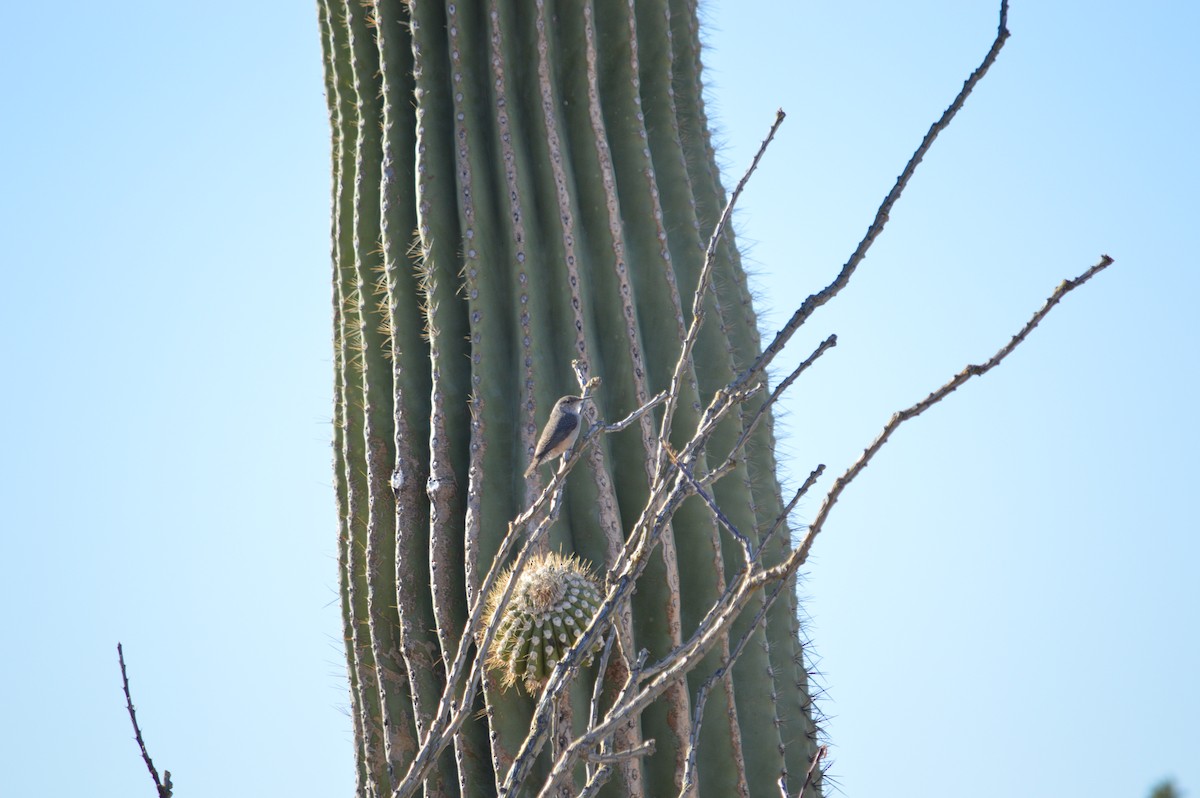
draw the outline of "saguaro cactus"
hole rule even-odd
[[[493,674],[478,691],[443,693],[471,611],[513,519],[535,501],[542,483],[521,476],[542,423],[558,396],[575,391],[574,360],[603,382],[591,392],[599,419],[624,417],[670,385],[690,323],[708,239],[726,202],[705,121],[695,0],[455,0],[441,4],[422,0],[320,0],[319,8],[332,130],[336,483],[340,526],[339,567],[360,795],[387,796],[403,784],[445,701],[473,704],[448,746],[421,775],[425,794],[475,796],[507,791],[534,713],[534,700]],[[606,790],[615,795],[778,795],[781,773],[803,779],[818,751],[791,580],[759,626],[752,623],[765,599],[752,601],[701,661],[616,734],[616,748],[641,748],[643,756],[622,758]],[[556,710],[555,739],[528,772],[527,790],[550,772],[550,758],[622,684],[643,648],[651,664],[692,635],[742,562],[742,549],[722,532],[709,504],[694,495],[673,507],[637,577],[632,605],[615,619],[618,641],[603,673],[575,681]],[[579,556],[600,575],[615,564],[649,497],[660,464],[656,413],[646,412],[625,429],[593,440],[569,478],[541,548]],[[684,448],[712,397],[760,355],[759,334],[736,249],[721,238],[692,361],[685,363],[668,437]],[[782,514],[768,417],[710,487],[710,499],[753,547]],[[721,420],[707,441],[714,468],[737,446],[761,393]],[[788,552],[789,536],[782,530],[761,557],[769,567]],[[573,795],[596,770],[579,766],[565,789]],[[689,462],[696,476],[710,471],[702,451]],[[744,640],[739,657],[730,665],[730,641]],[[804,794],[820,792],[819,772]],[[592,679],[605,683],[593,704]]]

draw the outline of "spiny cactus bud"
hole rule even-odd
[[[488,667],[500,672],[500,683],[505,689],[520,681],[531,695],[543,687],[552,669],[581,635],[603,600],[599,589],[587,566],[576,557],[550,553],[532,557],[518,579],[506,608],[498,620],[498,628],[488,653]],[[487,600],[487,611],[490,618],[512,578],[511,567],[497,581]]]

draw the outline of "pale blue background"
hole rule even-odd
[[[1200,588],[1196,512],[1197,273],[1197,10],[1191,3],[1020,2],[1011,11],[1012,38],[967,107],[933,149],[850,288],[795,340],[792,361],[831,331],[841,342],[793,391],[779,453],[797,480],[819,461],[840,474],[890,415],[1002,345],[1058,283],[1110,253],[1118,263],[1068,299],[1006,364],[903,429],[843,498],[814,550],[804,591],[824,686],[833,775],[847,796],[1145,795],[1156,780],[1173,775],[1193,796],[1200,788]],[[0,142],[4,449],[0,562],[0,796],[152,795],[122,707],[114,644],[125,642],[138,707],[154,760],[175,773],[178,796],[351,795],[352,759],[336,604],[329,440],[328,136],[313,3],[71,3],[9,5],[0,68],[6,79]],[[988,2],[721,2],[706,5],[710,95],[729,174],[739,175],[780,105],[790,116],[736,218],[770,331],[838,270],[911,152],[993,40],[997,7]]]

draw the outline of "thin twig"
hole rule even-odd
[[[787,573],[794,572],[806,559],[813,542],[822,529],[833,507],[848,484],[862,471],[900,425],[924,412],[973,377],[981,376],[1002,362],[1029,334],[1065,295],[1086,282],[1114,261],[1105,254],[1099,262],[1073,280],[1064,280],[1018,333],[983,365],[969,365],[940,388],[910,407],[893,415],[879,435],[847,471],[834,482],[802,542],[786,561],[756,577],[763,582],[786,577]]]
[[[738,542],[743,551],[747,564],[753,559],[753,546],[748,537],[741,533],[727,516],[717,505],[714,499],[708,494],[686,466],[673,451],[668,444],[664,444],[664,448],[673,464],[680,470],[691,485],[696,494],[703,500],[720,523]]]
[[[639,651],[632,668],[629,673],[626,682],[622,687],[616,698],[614,705],[618,705],[626,701],[631,692],[635,690],[642,677],[642,673],[649,654],[648,650],[643,648]]]
[[[706,249],[705,258],[693,297],[692,319],[681,346],[680,354],[673,371],[659,435],[660,443],[665,443],[669,438],[675,410],[680,393],[680,386],[685,372],[692,365],[692,351],[699,335],[699,330],[705,316],[704,298],[716,260],[719,245],[736,203],[786,116],[780,108],[766,137],[762,142],[751,163],[731,194],[712,232]],[[660,473],[665,466],[664,453],[661,447],[655,473]]]
[[[946,129],[973,90],[995,61],[1010,33],[1007,27],[1008,0],[1002,0],[997,35],[979,67],[968,77],[959,93],[942,115],[930,128],[878,209],[875,217],[864,236],[833,282],[820,291],[806,299],[759,357],[735,382],[735,386],[748,383],[765,369],[792,336],[818,308],[827,303],[844,288],[887,222],[892,208],[900,197],[921,162],[940,133]]]
[[[784,580],[776,584],[746,629],[717,669],[709,676],[697,691],[694,704],[692,730],[688,743],[682,786],[679,793],[681,798],[689,793],[694,782],[699,746],[699,737],[706,704],[711,690],[716,684],[734,665],[744,650],[747,643],[765,619],[768,608],[773,604],[779,592],[789,584]]]
[[[598,719],[600,701],[602,696],[606,672],[613,645],[617,633],[615,628],[606,635],[605,644],[601,653],[597,666],[596,676],[591,697],[587,729],[593,727]],[[589,768],[589,777],[592,775]]]
[[[653,754],[655,750],[655,741],[651,739],[633,748],[622,751],[610,753],[601,753],[585,752],[581,757],[587,761],[600,764],[618,764],[624,761]]]
[[[594,798],[599,792],[602,787],[607,783],[613,772],[612,766],[608,765],[603,765],[589,778],[584,788],[577,794],[576,798]]]
[[[520,789],[544,743],[554,700],[570,683],[578,652],[593,646],[606,619],[627,602],[664,528],[691,487],[681,471],[673,480],[666,465],[666,439],[684,373],[691,363],[691,351],[703,315],[704,297],[713,264],[707,257],[693,297],[693,318],[674,369],[664,411],[649,501],[630,531],[623,552],[610,569],[609,590],[600,609],[574,647],[559,661],[541,695],[527,734],[499,788],[500,795],[513,795]],[[755,592],[769,582],[787,579],[798,563],[790,571],[778,566],[766,570],[747,568],[737,574],[689,640],[679,645],[655,667],[658,671],[638,687],[612,704],[601,723],[573,742],[556,760],[541,795],[548,795],[554,784],[566,777],[584,753],[595,748],[620,725],[638,713],[692,669],[707,654],[743,610]],[[748,385],[757,383],[758,376],[807,316],[839,292],[887,220],[887,214],[937,134],[946,126],[994,60],[1008,34],[1006,26],[1007,2],[1001,5],[1000,33],[981,66],[968,79],[959,97],[932,128],[891,191],[866,237],[833,285],[819,297],[809,297],[789,330],[783,331],[753,367],[716,395],[696,433],[680,454],[685,463],[698,454],[715,426],[705,426],[734,408]],[[722,232],[719,226],[710,242],[713,251]],[[793,565],[794,552],[782,565]]]
[[[559,757],[552,767],[551,781],[569,772],[581,756],[628,718],[642,711],[672,684],[685,677],[727,631],[757,590],[768,584],[785,582],[805,561],[812,544],[841,493],[885,443],[897,427],[947,396],[969,378],[983,374],[1003,361],[1028,335],[1065,294],[1081,285],[1113,261],[1105,255],[1101,261],[1074,280],[1064,281],[1014,338],[981,366],[969,366],[939,389],[917,404],[893,416],[877,439],[845,474],[835,481],[802,542],[782,563],[767,569],[750,572],[745,568],[734,577],[727,590],[710,609],[691,637],[678,646],[646,673],[647,684],[626,697],[625,689],[600,722],[574,741]],[[766,611],[782,593],[778,585],[766,598],[752,626],[762,622]]]
[[[771,407],[775,404],[778,399],[804,371],[808,369],[815,361],[829,349],[837,345],[837,335],[830,335],[775,388],[770,395],[758,409],[731,451],[731,456],[741,450]]]
[[[689,641],[700,639],[709,627],[727,610],[728,604],[734,601],[739,594],[740,588],[748,579],[751,573],[750,567],[761,565],[761,557],[767,543],[782,526],[801,498],[808,492],[825,470],[825,464],[820,464],[810,474],[802,486],[797,491],[775,520],[772,526],[763,537],[751,563],[741,569],[727,587],[726,593],[712,606],[701,620]],[[647,668],[643,668],[639,674],[642,680],[652,679],[665,670],[672,666],[675,656],[682,650],[682,646],[670,652],[660,660]],[[747,633],[753,632],[753,623]]]
[[[796,798],[803,798],[805,793],[808,788],[814,781],[814,775],[820,772],[818,768],[820,762],[824,759],[827,754],[828,750],[827,746],[821,745],[814,754],[809,767],[802,787]]]
[[[606,433],[621,431],[629,426],[647,412],[666,400],[667,396],[667,391],[661,391],[641,406],[622,419],[611,424],[600,425],[600,429]]]
[[[582,456],[589,442],[599,434],[623,429],[664,400],[666,393],[660,393],[613,425],[595,424],[584,434],[535,501],[512,521],[470,608],[468,618],[438,706],[437,716],[430,724],[417,753],[400,783],[393,792],[393,798],[408,798],[421,788],[425,777],[470,713],[471,700],[480,680],[487,651],[498,627],[494,621],[504,610],[523,570],[539,542],[556,518],[561,507],[566,476]],[[485,602],[523,528],[548,504],[547,512],[528,536],[512,566],[511,577],[490,619],[484,619]],[[600,382],[596,376],[583,383],[585,392]],[[457,688],[466,672],[465,686],[460,697]],[[579,377],[584,366],[574,364]],[[475,657],[467,656],[474,643]],[[609,615],[605,613],[601,622],[607,624]],[[588,637],[588,651],[595,639]],[[484,636],[477,640],[480,630]],[[575,655],[570,662],[580,659]]]
[[[132,698],[124,660],[122,644],[118,642],[117,649],[123,689],[127,704],[127,708],[135,733],[135,739],[139,747],[143,759],[155,784],[159,798],[171,798],[173,786],[171,779],[170,771],[164,771],[164,778],[160,779],[159,774],[153,763],[145,745],[141,731],[137,720]]]
[[[761,560],[762,554],[769,542],[786,521],[792,511],[801,498],[809,491],[824,472],[826,468],[825,464],[819,464],[809,475],[773,523],[772,527],[763,535],[754,559],[757,561]]]
[[[716,482],[735,470],[737,466],[737,461],[728,458],[725,462],[705,474],[697,480],[697,484],[706,489],[710,487]]]

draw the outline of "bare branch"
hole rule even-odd
[[[577,798],[594,798],[612,775],[613,769],[611,765],[604,765],[591,775],[584,788],[578,793]]]
[[[394,798],[407,798],[421,787],[425,776],[470,713],[471,699],[480,682],[487,650],[496,632],[495,620],[505,609],[521,573],[561,508],[566,476],[582,456],[588,442],[600,433],[624,428],[665,399],[665,394],[661,393],[613,425],[593,425],[560,464],[559,468],[533,504],[513,520],[471,605],[469,615],[439,703],[437,716],[429,726],[417,754],[400,784],[393,792]],[[483,619],[485,602],[522,530],[547,506],[546,515],[528,536],[512,567],[512,575],[505,591],[498,602],[492,618]],[[586,649],[576,645],[560,664],[569,679],[578,671],[579,651],[589,650],[596,637],[586,636]],[[586,378],[586,366],[576,361],[573,365],[586,391],[599,384],[599,377]],[[611,613],[602,613],[597,619],[594,629],[603,629],[609,620]],[[463,693],[455,695],[465,671],[466,677]],[[540,714],[538,720],[548,727],[549,715]],[[468,657],[471,646],[476,643],[474,657]]]
[[[721,421],[735,408],[755,394],[762,388],[762,383],[732,391],[728,386],[717,391],[710,401],[703,414],[692,437],[679,453],[679,459],[690,465],[695,463],[699,458],[700,453]],[[732,451],[730,456],[726,457],[724,463],[715,470],[720,470],[736,464]]]
[[[726,591],[709,611],[694,634],[643,675],[647,683],[627,697],[622,695],[601,721],[568,746],[552,767],[551,780],[570,770],[578,759],[626,718],[643,710],[674,682],[684,677],[712,648],[738,616],[756,591],[767,584],[778,583],[765,600],[751,627],[757,626],[765,617],[765,611],[781,593],[781,588],[805,560],[812,544],[845,486],[857,476],[900,424],[915,416],[942,399],[971,377],[982,375],[1005,359],[1028,335],[1065,294],[1084,283],[1113,261],[1105,255],[1100,262],[1075,279],[1064,281],[1017,335],[982,366],[969,366],[942,387],[915,405],[894,415],[882,433],[847,472],[834,483],[802,542],[785,561],[771,568],[749,572],[750,564],[736,575]],[[735,648],[739,651],[744,639]]]
[[[761,554],[767,543],[783,524],[801,498],[808,492],[825,470],[823,463],[812,471],[804,483],[785,507],[764,536],[752,561],[737,574],[717,603],[712,606],[698,624],[692,636],[684,645],[703,637],[732,602],[738,600],[739,588],[743,586],[750,572],[749,567],[760,565]],[[641,671],[640,675],[643,680],[652,679],[665,670],[671,667],[677,654],[683,650],[683,646],[670,652],[659,661]],[[722,670],[735,659],[740,648],[748,637],[744,637],[730,652],[730,659],[723,664]],[[753,623],[746,632],[747,636],[752,633],[754,628]]]
[[[809,491],[824,472],[826,468],[825,464],[819,464],[809,475],[773,523],[772,527],[764,534],[760,542],[758,550],[755,554],[755,561],[759,560],[766,546],[776,533],[783,525],[801,498]]]
[[[594,726],[598,717],[600,700],[602,695],[606,672],[616,634],[615,629],[607,635],[604,647],[598,661],[596,678],[593,687],[588,722],[588,728]]]
[[[806,773],[806,777],[801,789],[796,798],[803,798],[805,793],[814,780],[814,776],[819,773],[819,763],[826,757],[828,750],[827,746],[821,745],[813,756],[809,767]]]
[[[127,709],[135,734],[135,739],[139,747],[143,759],[154,782],[159,798],[171,798],[173,787],[170,771],[164,771],[162,780],[149,755],[137,720],[132,698],[124,660],[122,644],[118,642],[117,649],[123,689],[127,704]]]
[[[838,496],[898,425],[954,390],[964,380],[986,372],[1006,356],[1065,293],[1108,264],[1104,263],[1075,281],[1068,281],[1008,346],[984,366],[971,367],[924,403],[897,415],[856,466],[833,485],[802,543],[777,565],[764,568],[761,559],[766,545],[804,492],[814,484],[822,469],[816,469],[756,550],[752,549],[705,492],[705,485],[725,471],[724,464],[700,479],[691,470],[720,419],[760,387],[757,376],[809,315],[841,290],[887,221],[886,217],[939,132],[946,127],[993,61],[1006,38],[1007,3],[1002,3],[1000,32],[982,65],[971,75],[953,104],[930,130],[881,207],[868,233],[834,282],[820,294],[810,297],[755,365],[713,398],[690,441],[675,456],[665,440],[704,312],[704,295],[711,277],[712,261],[737,191],[710,240],[709,254],[693,298],[694,312],[669,389],[616,425],[593,425],[525,516],[526,523],[550,494],[556,506],[561,502],[561,483],[594,435],[623,428],[660,402],[665,402],[659,453],[650,498],[626,538],[625,547],[610,567],[607,596],[578,641],[559,660],[543,689],[528,732],[498,790],[502,796],[519,792],[548,736],[556,703],[577,675],[582,652],[591,650],[614,616],[627,602],[666,526],[685,496],[698,491],[725,526],[743,542],[747,563],[732,579],[690,638],[677,646],[650,669],[643,671],[644,653],[602,719],[597,719],[599,702],[594,701],[588,731],[558,751],[542,794],[547,795],[566,782],[581,759],[603,765],[590,771],[586,795],[609,777],[610,762],[593,759],[614,755],[607,749],[615,732],[694,668],[740,616],[759,589],[772,584],[750,626],[756,629],[801,563]],[[763,402],[768,408],[795,379],[837,341],[831,336]],[[731,651],[723,667],[728,669],[744,649],[749,636],[744,634]],[[767,410],[763,409],[751,419],[737,445],[742,447]],[[680,465],[674,478],[664,463],[668,457]],[[576,370],[586,392],[596,378],[585,381],[586,371]],[[769,135],[755,159],[755,165],[771,139]],[[737,188],[740,192],[754,165]],[[477,676],[478,658],[471,674]]]
[[[1086,282],[1114,261],[1105,254],[1099,262],[1073,280],[1064,280],[1021,330],[1004,346],[982,365],[969,365],[944,385],[910,407],[893,415],[879,435],[848,470],[834,482],[801,544],[785,562],[757,576],[758,581],[763,582],[781,578],[794,571],[805,561],[813,542],[822,529],[829,514],[847,485],[857,477],[900,425],[917,416],[947,396],[971,378],[983,375],[1002,362],[1029,334],[1065,295]]]
[[[731,649],[719,668],[710,675],[697,691],[694,705],[692,731],[688,744],[682,786],[679,793],[680,798],[689,794],[694,783],[699,745],[700,730],[707,701],[712,688],[733,666],[745,648],[746,644],[764,621],[768,610],[783,589],[789,585],[788,580],[780,580],[774,587],[742,635]]]
[[[671,449],[669,444],[664,443],[663,447],[671,461],[680,471],[690,484],[695,492],[705,503],[720,523],[738,542],[742,549],[747,563],[753,559],[753,548],[749,538],[739,531],[733,523],[717,505],[714,499],[708,494],[686,466]]]
[[[1007,27],[1008,0],[1002,0],[997,35],[979,67],[968,77],[959,93],[942,115],[930,128],[883,201],[865,235],[833,281],[822,290],[806,299],[759,357],[735,382],[735,386],[747,384],[765,369],[792,336],[818,308],[827,303],[843,289],[888,221],[890,212],[939,134],[946,128],[965,103],[967,98],[995,61],[1010,33]]]
[[[766,137],[761,144],[750,165],[731,194],[712,232],[706,250],[704,262],[693,297],[692,320],[683,340],[679,357],[673,371],[659,436],[660,443],[668,441],[683,376],[692,363],[692,352],[704,319],[704,299],[715,262],[719,243],[729,222],[734,206],[786,116],[780,108]],[[663,458],[665,454],[661,449],[655,471],[660,473],[665,464]]]
[[[476,595],[439,703],[437,717],[431,722],[414,759],[400,784],[393,791],[394,798],[408,798],[423,786],[424,778],[470,713],[472,700],[481,678],[487,651],[498,629],[497,619],[506,607],[523,569],[536,550],[539,543],[557,516],[562,504],[564,482],[556,475],[539,499],[511,523],[480,589]],[[503,569],[503,565],[520,532],[539,509],[548,496],[551,503],[544,517],[528,536],[513,565],[512,576],[491,617],[484,622],[486,599]],[[475,657],[468,658],[468,654],[480,630],[484,633],[475,648]],[[469,660],[470,666],[461,695],[456,694]],[[572,463],[579,458],[576,450]]]
[[[785,390],[823,354],[837,344],[837,335],[830,335],[775,388],[770,395],[758,409],[730,453],[731,457],[740,451],[759,424]]]
[[[666,391],[662,391],[654,396],[646,403],[632,412],[624,418],[614,423],[600,426],[602,430],[607,433],[620,431],[629,426],[647,412],[666,400],[668,395]]]
[[[697,484],[706,489],[725,476],[734,471],[737,465],[736,460],[728,459],[723,463],[698,479]]]
[[[651,739],[634,748],[609,754],[586,752],[581,757],[588,761],[599,764],[617,764],[623,761],[653,754],[655,750],[655,741]]]
[[[555,703],[554,713],[551,717],[550,748],[551,759],[556,759],[565,748],[573,739],[573,710],[570,694],[565,692],[558,696]],[[565,774],[561,780],[547,784],[545,789],[549,794],[570,798],[571,791],[567,784],[570,780]]]

